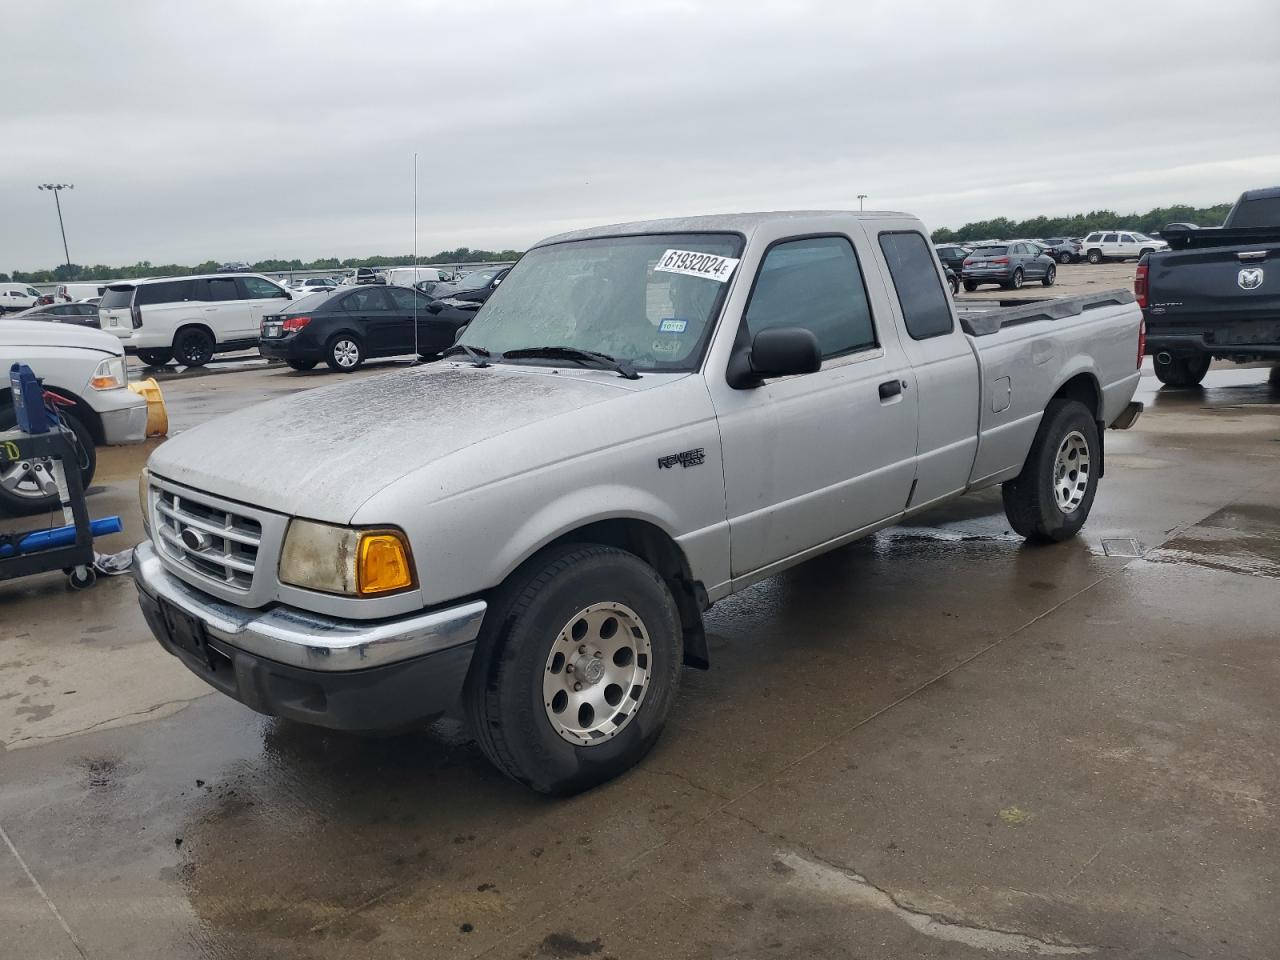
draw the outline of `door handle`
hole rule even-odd
[[[884,382],[878,386],[879,397],[881,401],[886,401],[894,397],[901,395],[904,385],[902,381],[896,379]]]

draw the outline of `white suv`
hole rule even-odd
[[[107,288],[99,305],[100,328],[121,338],[127,353],[136,354],[148,365],[163,365],[176,358],[183,366],[203,366],[216,354],[257,345],[263,313],[277,311],[281,300],[293,299],[287,289],[257,274],[220,273],[205,275],[114,283]]]
[[[1169,250],[1167,242],[1151,238],[1138,231],[1115,231],[1097,231],[1086,236],[1082,244],[1083,252],[1089,262],[1095,264],[1110,260],[1137,259],[1149,252]]]

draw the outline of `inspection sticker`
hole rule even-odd
[[[659,326],[659,332],[664,333],[685,333],[687,326],[687,321],[682,319],[668,318],[663,318]]]
[[[660,272],[667,272],[710,279],[722,283],[729,279],[740,260],[701,252],[670,249],[663,254],[654,270]]]

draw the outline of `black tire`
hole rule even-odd
[[[303,372],[311,370],[316,367],[319,361],[315,360],[287,360],[286,362],[289,367],[296,371]]]
[[[20,481],[16,490],[0,485],[0,512],[14,516],[44,513],[58,508],[59,500],[57,493],[40,497],[34,480]],[[96,470],[96,451],[93,439],[87,428],[73,415],[64,411],[61,415],[72,431],[81,454],[81,481],[83,489],[88,489]],[[9,429],[16,425],[16,417],[12,404],[7,401],[0,409],[0,431]],[[28,474],[35,472],[33,462]]]
[[[1067,252],[1063,252],[1058,255],[1058,263],[1065,265],[1072,263],[1073,259],[1073,255]]]
[[[1013,530],[1029,540],[1059,542],[1073,537],[1087,520],[1096,492],[1098,478],[1097,467],[1101,451],[1097,425],[1088,409],[1077,400],[1055,399],[1048,404],[1019,477],[1003,483],[1002,494],[1006,516]],[[1081,500],[1068,511],[1060,507],[1055,492],[1059,452],[1068,438],[1078,434],[1083,439],[1092,469],[1086,471]],[[1063,482],[1079,482],[1079,476],[1068,473],[1062,478]]]
[[[188,367],[203,367],[214,357],[215,340],[208,330],[198,327],[188,327],[178,331],[173,344],[173,354],[179,364]]]
[[[1006,286],[1009,288],[1017,290],[1022,288],[1024,281],[1024,274],[1021,268],[1015,268],[1011,279]]]
[[[1269,375],[1269,382],[1273,384],[1280,385],[1280,363],[1271,368]]]
[[[148,366],[155,367],[163,366],[169,363],[173,356],[173,351],[168,349],[158,349],[156,350],[139,350],[138,355],[139,359]]]
[[[952,277],[949,282],[951,292],[953,296],[958,295],[960,288],[960,284],[958,280]]]
[[[492,594],[464,691],[464,704],[471,729],[485,755],[505,774],[539,792],[560,796],[571,795],[616,777],[641,760],[658,740],[677,693],[684,648],[680,620],[671,592],[656,571],[638,557],[612,547],[589,544],[570,544],[543,551],[526,563]],[[637,614],[650,640],[648,676],[639,704],[612,735],[588,746],[569,742],[553,728],[542,688],[554,647],[578,613],[597,603],[623,604]]]
[[[1087,259],[1089,263],[1094,265],[1102,263],[1104,258],[1099,250],[1094,249],[1087,252]]]
[[[326,352],[325,361],[331,370],[338,372],[350,373],[359,369],[363,364],[365,357],[361,340],[353,334],[340,333],[331,338],[326,345]]]
[[[1157,355],[1153,360],[1154,373],[1161,382],[1171,387],[1191,387],[1199,385],[1207,374],[1212,358],[1206,355],[1188,357],[1171,357],[1168,363],[1162,363]]]
[[[1053,286],[1056,280],[1056,265],[1050,264],[1047,268],[1046,273],[1041,282],[1043,286],[1048,287]]]
[[[963,285],[964,289],[968,292],[972,292],[976,290],[977,286],[976,282],[969,280],[964,280]]]
[[[85,589],[92,586],[96,581],[96,571],[91,567],[85,567],[83,575],[77,570],[73,569],[68,575],[68,585],[72,590],[77,591]]]

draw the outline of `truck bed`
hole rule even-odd
[[[981,387],[978,449],[971,475],[971,490],[1016,476],[1054,390],[1078,377],[1082,390],[1096,391],[1099,422],[1108,427],[1124,413],[1139,377],[1136,348],[1141,315],[1129,290],[1115,289],[1094,294],[1038,301],[1012,306],[959,311],[960,322],[977,357]]]

